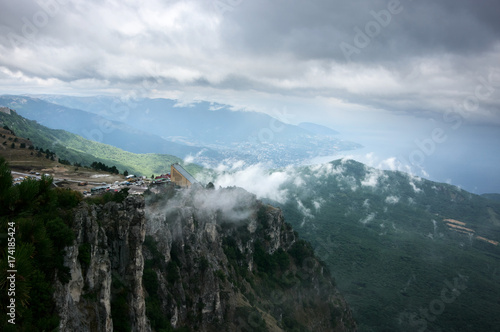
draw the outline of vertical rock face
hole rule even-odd
[[[309,244],[297,238],[296,234],[284,220],[281,210],[263,204],[251,194],[239,188],[212,190],[192,188],[176,191],[166,195],[154,195],[146,197],[147,205],[143,197],[128,197],[121,203],[111,202],[102,206],[83,203],[76,209],[73,227],[76,237],[74,245],[66,249],[65,265],[70,269],[71,280],[66,285],[56,281],[55,297],[60,315],[60,331],[158,331],[179,328],[190,331],[353,331],[356,327],[349,308],[334,286],[334,282],[324,265],[316,259]]]
[[[175,328],[186,327],[194,331],[353,331],[356,327],[349,308],[336,289],[327,269],[315,258],[311,246],[298,239],[291,227],[285,223],[281,210],[263,204],[251,194],[239,188],[213,190],[195,189],[180,191],[168,199],[155,199],[155,203],[146,205],[147,233],[144,252],[145,256],[145,274],[146,304],[156,303],[154,311],[148,304],[148,316],[154,329],[159,330],[169,323]],[[165,321],[151,317],[164,317]]]
[[[56,283],[55,299],[61,316],[60,329],[64,331],[112,331],[118,317],[114,318],[112,306],[126,312],[120,312],[119,323],[137,331],[148,331],[149,327],[145,313],[144,293],[142,285],[142,276],[144,265],[142,249],[145,233],[144,202],[142,198],[129,197],[121,203],[110,202],[103,206],[83,204],[76,209],[73,229],[76,235],[75,245],[66,249],[65,265],[70,268],[71,280],[66,284]]]

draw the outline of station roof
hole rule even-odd
[[[176,163],[172,165],[172,166],[192,184],[197,183],[198,181],[178,163]]]

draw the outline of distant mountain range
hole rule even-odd
[[[188,154],[196,154],[203,150],[205,155],[215,158],[218,157],[217,153],[206,148],[185,145],[169,141],[148,132],[139,130],[122,122],[85,111],[52,103],[36,98],[21,96],[0,96],[0,105],[8,107],[14,110],[20,115],[30,120],[34,120],[43,125],[52,129],[62,129],[81,136],[82,137],[96,142],[108,144],[133,153],[148,153],[169,154],[183,157]]]
[[[310,133],[317,135],[324,136],[330,136],[337,135],[340,133],[339,132],[327,127],[320,125],[308,122],[304,122],[297,125],[301,128],[304,129]]]
[[[297,168],[288,172],[289,180],[279,189],[287,193],[288,200],[281,205],[286,219],[304,238],[312,243],[318,256],[327,263],[351,306],[360,331],[495,331],[500,325],[500,300],[500,203],[497,194],[479,196],[450,185],[430,181],[399,172],[377,170],[351,160],[338,160],[327,164]]]
[[[231,110],[228,106],[206,102],[201,102],[186,106],[180,106],[176,100],[139,98],[125,102],[118,98],[101,96],[93,97],[79,97],[45,95],[36,97],[20,96],[0,96],[0,104],[16,110],[21,115],[54,129],[63,129],[93,140],[112,145],[133,153],[164,153],[176,155],[182,158],[189,156],[196,162],[214,166],[226,159],[238,159],[249,163],[264,162],[276,167],[297,164],[314,157],[333,155],[341,151],[359,148],[359,144],[342,140],[336,131],[326,127],[310,123],[304,123],[297,126],[288,124],[263,113]]]

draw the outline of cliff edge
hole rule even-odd
[[[215,190],[198,187],[142,197],[128,197],[121,202],[109,202],[104,205],[82,203],[76,208],[73,227],[76,237],[73,245],[67,248],[64,263],[70,270],[71,281],[64,284],[57,280],[54,297],[60,317],[60,331],[313,331],[354,331],[356,327],[350,309],[335,287],[334,281],[322,262],[315,258],[311,245],[299,239],[291,227],[284,220],[281,210],[262,203],[253,195],[239,188],[230,188]]]

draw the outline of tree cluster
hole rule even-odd
[[[90,166],[92,169],[97,170],[109,172],[113,174],[119,174],[119,172],[115,165],[110,167],[101,162],[98,162],[94,161]]]
[[[15,299],[16,303],[16,326],[6,322],[8,316],[4,315],[0,316],[0,331],[49,331],[57,329],[59,319],[56,313],[52,285],[55,277],[65,284],[70,279],[69,270],[64,264],[65,248],[73,243],[74,234],[71,228],[72,218],[72,210],[82,200],[82,195],[77,192],[59,188],[52,188],[52,178],[43,176],[40,180],[27,179],[17,185],[13,185],[11,172],[5,160],[0,157],[0,233],[10,233],[15,239],[15,250],[11,250],[3,240],[0,249],[0,280],[6,280],[9,263],[15,257],[16,281]],[[7,283],[0,281],[0,310],[5,313],[9,299],[7,289]]]
[[[16,136],[12,129],[10,129],[6,124],[5,126],[4,124],[3,129],[8,130],[10,131],[12,135]]]
[[[45,158],[50,160],[55,161],[56,155],[56,153],[47,149],[46,149],[35,147],[35,149],[37,152],[36,156],[38,157],[42,157],[45,153]]]

